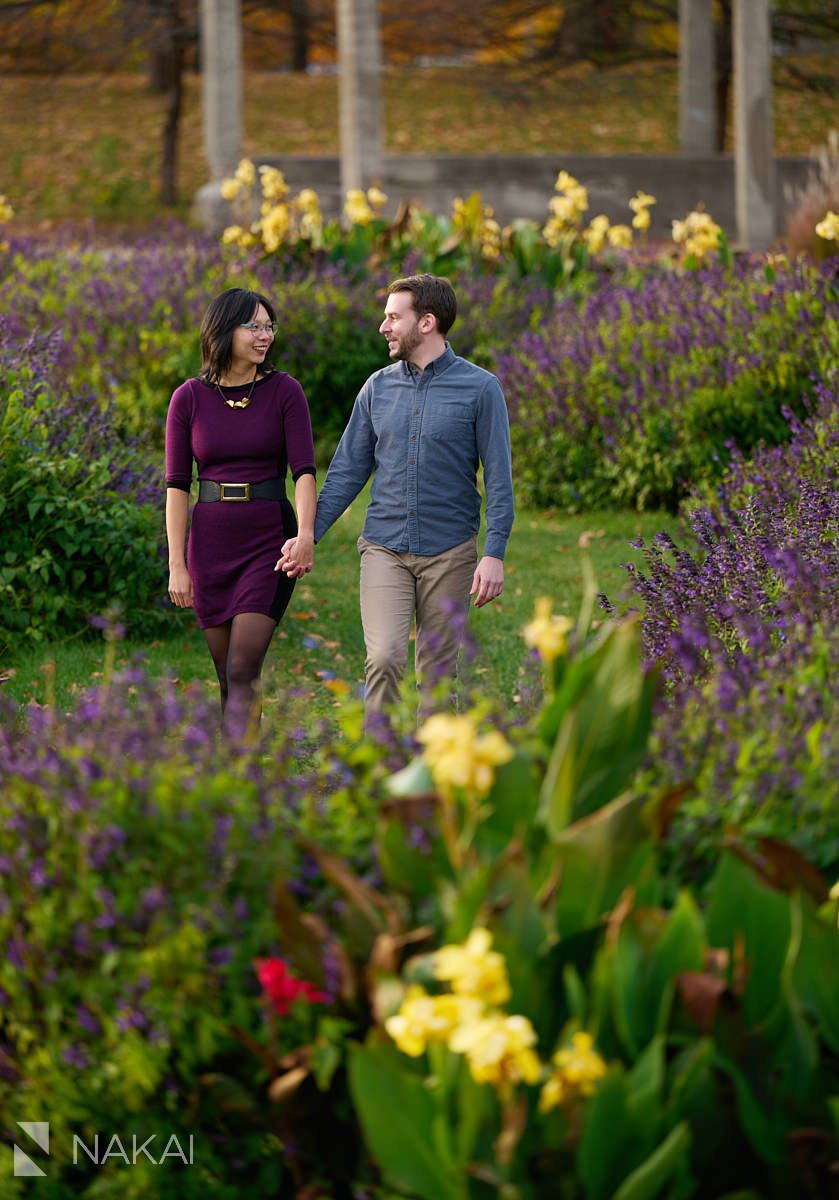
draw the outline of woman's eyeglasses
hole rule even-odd
[[[270,321],[262,323],[257,322],[243,323],[239,326],[252,334],[263,333],[269,333],[274,334],[277,329],[277,321]]]

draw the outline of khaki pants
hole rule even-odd
[[[360,537],[357,544],[361,559],[360,586],[360,606],[366,649],[365,709],[368,713],[379,712],[396,701],[407,662],[412,619],[416,616],[415,665],[419,684],[434,682],[444,677],[454,677],[462,627],[469,605],[469,593],[477,563],[476,538],[472,538],[438,555],[424,556],[390,551]]]

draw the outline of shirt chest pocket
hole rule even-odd
[[[471,404],[445,401],[438,401],[429,403],[425,415],[424,429],[434,441],[461,441],[465,438],[471,437],[474,426],[474,414]]]

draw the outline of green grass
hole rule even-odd
[[[458,68],[392,68],[384,72],[382,85],[386,148],[391,153],[595,153],[677,153],[677,68],[667,62],[643,62],[600,70],[581,63],[534,80],[516,68],[474,63]],[[16,211],[18,227],[46,220],[95,219],[99,223],[145,224],[162,216],[156,196],[165,99],[149,92],[144,75],[127,73],[41,76],[4,74],[0,84],[0,193],[6,193]],[[336,154],[338,150],[337,76],[247,70],[244,76],[244,154]],[[777,63],[774,100],[775,149],[778,154],[807,154],[823,143],[836,122],[835,99],[831,95],[808,93],[791,85],[788,73]],[[179,144],[181,216],[208,175],[203,150],[200,78],[187,76]]]
[[[616,599],[626,583],[620,563],[640,557],[627,543],[639,534],[650,536],[662,528],[674,529],[674,518],[663,514],[605,513],[574,516],[520,512],[510,541],[505,567],[505,589],[501,599],[471,613],[470,626],[479,644],[479,653],[470,671],[482,689],[506,705],[517,703],[526,653],[520,630],[532,615],[535,598],[549,595],[556,611],[576,615],[582,595],[580,534],[592,532],[589,552],[600,589]],[[300,584],[270,649],[264,674],[267,709],[286,688],[299,688],[313,712],[326,713],[363,682],[364,647],[358,608],[358,557],[355,544],[363,519],[367,496],[361,496],[316,549],[315,571]],[[8,648],[0,658],[0,675],[10,675],[3,692],[20,702],[54,703],[65,712],[81,691],[101,679],[106,647],[102,641],[78,638],[47,646]],[[171,611],[172,635],[145,644],[127,640],[118,644],[117,665],[141,654],[152,677],[174,680],[181,687],[198,685],[216,688],[210,657],[191,612]]]

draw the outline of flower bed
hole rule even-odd
[[[695,790],[682,806],[673,827],[671,843],[683,879],[691,863],[706,873],[728,828],[783,837],[834,876],[839,875],[839,837],[835,801],[839,784],[839,748],[835,681],[839,672],[839,411],[835,388],[814,384],[819,406],[811,421],[802,424],[789,413],[792,443],[759,452],[750,462],[735,454],[718,494],[694,500],[688,513],[697,548],[678,547],[666,535],[645,549],[646,570],[628,569],[642,606],[646,656],[662,670],[669,686],[657,722],[652,774],[657,780],[691,780]]]

